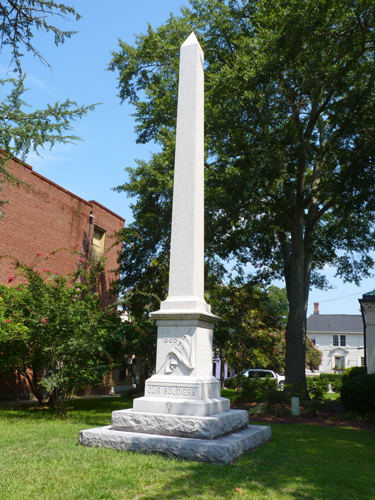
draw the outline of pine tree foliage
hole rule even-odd
[[[10,54],[9,71],[13,72],[14,76],[0,80],[0,89],[3,97],[0,103],[0,147],[2,151],[0,158],[0,191],[4,182],[21,183],[5,168],[10,157],[17,156],[23,161],[29,152],[33,151],[39,154],[40,150],[47,146],[51,148],[58,143],[70,143],[80,139],[72,131],[72,122],[82,117],[89,111],[94,109],[94,105],[82,106],[69,99],[51,105],[47,104],[46,108],[32,111],[26,101],[24,95],[27,89],[24,87],[25,75],[22,70],[21,62],[24,51],[32,53],[44,64],[51,66],[33,42],[35,30],[53,33],[55,45],[62,44],[66,38],[70,38],[75,32],[62,30],[53,23],[54,18],[66,20],[74,19],[79,20],[80,16],[75,9],[64,4],[51,1],[37,0],[9,0],[0,2],[0,54]],[[0,199],[0,207],[7,202]]]

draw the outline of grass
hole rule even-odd
[[[324,396],[325,399],[333,401],[337,400],[338,402],[340,399],[340,393],[326,393]]]
[[[0,500],[119,500],[132,499],[149,500],[200,499],[204,500],[233,499],[270,500],[375,500],[375,432],[342,428],[328,428],[303,424],[295,425],[272,425],[273,436],[271,442],[252,453],[247,454],[235,463],[224,466],[183,461],[155,455],[145,455],[99,448],[88,448],[77,446],[78,430],[109,424],[112,410],[132,408],[132,401],[118,398],[105,398],[89,400],[74,400],[68,419],[62,420],[48,410],[41,410],[29,405],[0,408]]]

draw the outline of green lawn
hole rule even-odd
[[[98,448],[77,447],[78,430],[109,424],[111,412],[116,409],[131,408],[132,402],[116,398],[104,398],[89,400],[76,400],[72,403],[73,409],[67,419],[61,420],[49,411],[27,406],[0,407],[0,500],[7,500],[95,500],[104,499],[113,500],[136,499],[149,500],[164,499],[168,500],[197,498],[201,499],[302,500],[375,500],[375,432],[340,428],[327,428],[302,424],[296,425],[272,425],[273,436],[270,443],[240,459],[237,463],[224,466],[182,461],[153,455],[145,455]]]
[[[335,400],[340,400],[340,393],[327,393],[324,395],[325,399],[326,399],[334,401]]]

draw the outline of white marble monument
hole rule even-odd
[[[162,453],[195,460],[222,463],[230,462],[242,454],[268,441],[271,436],[271,427],[259,426],[248,426],[248,416],[246,410],[230,410],[229,400],[220,397],[220,383],[212,374],[212,341],[214,324],[218,318],[211,313],[210,306],[204,301],[204,89],[203,52],[193,32],[181,47],[178,100],[170,266],[169,291],[168,297],[161,305],[160,310],[151,314],[158,326],[156,372],[146,383],[144,396],[134,400],[133,409],[112,412],[112,426],[80,432],[79,443],[88,446],[103,446],[127,450]]]

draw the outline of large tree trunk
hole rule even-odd
[[[303,295],[299,293],[299,287],[291,287],[289,298],[289,315],[286,330],[286,345],[285,368],[285,383],[292,385],[295,390],[307,392],[305,368],[306,338],[306,302]]]
[[[225,359],[223,354],[220,350],[219,356],[220,360],[220,376],[221,388],[224,388],[224,378],[225,380],[224,374],[225,376],[224,370],[225,366],[224,368]]]
[[[304,210],[297,196],[293,212],[291,236],[291,242],[284,251],[285,273],[286,286],[289,304],[289,313],[286,331],[285,384],[293,387],[293,391],[300,391],[304,396],[308,398],[305,367],[306,349],[306,319],[311,267],[311,255],[307,251],[304,238]]]

